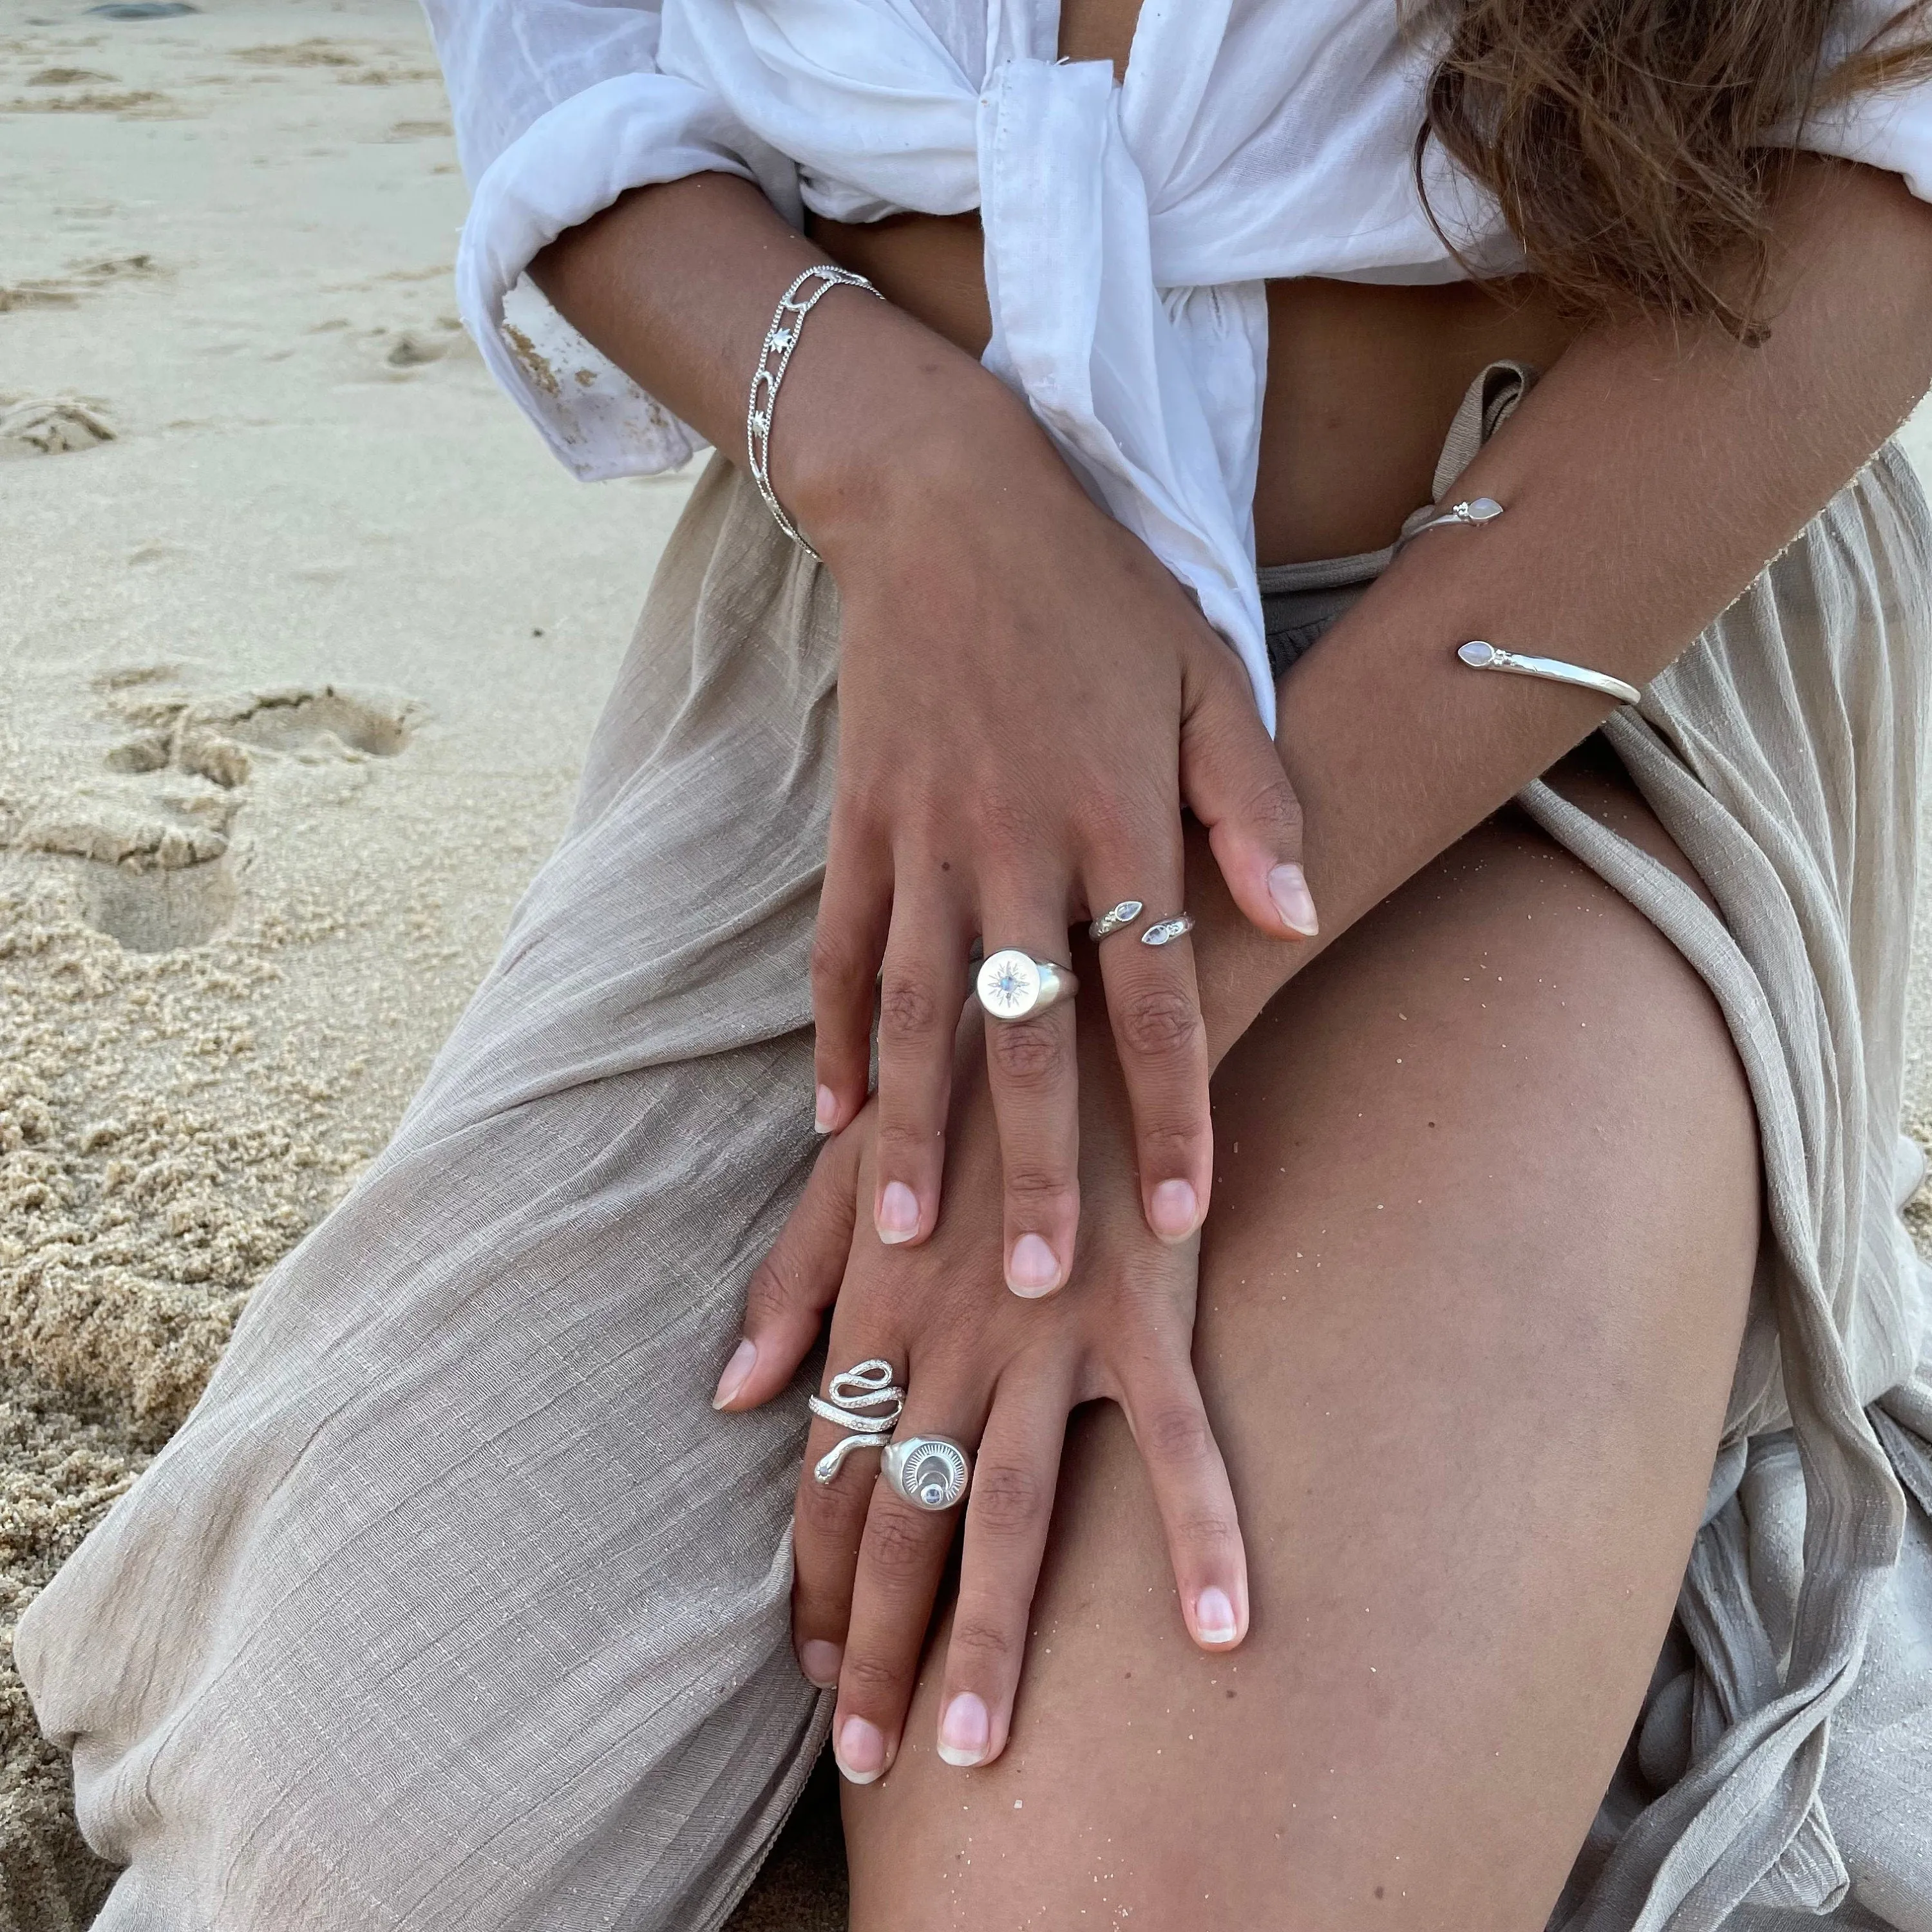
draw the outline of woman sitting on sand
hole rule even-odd
[[[86,1834],[127,1867],[100,1923],[130,1928],[715,1928],[749,1882],[828,1736],[843,1773],[855,1928],[1618,1928],[1932,1925],[1932,1397],[1926,1282],[1898,1214],[1920,1169],[1900,1138],[1901,1024],[1932,620],[1927,508],[1888,435],[1932,380],[1932,61],[1882,0],[1444,0],[1401,21],[1394,1],[648,0],[431,0],[476,196],[459,268],[471,322],[498,372],[579,475],[651,471],[718,447],[662,565],[562,842],[387,1154],[260,1290],[196,1414],[23,1621],[18,1654],[44,1726],[73,1747]]]

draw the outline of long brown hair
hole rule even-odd
[[[1532,268],[1568,309],[1594,314],[1633,308],[1713,320],[1741,336],[1754,334],[1769,259],[1769,205],[1790,150],[1768,143],[1846,94],[1932,74],[1932,46],[1901,32],[1932,0],[1916,0],[1830,73],[1820,73],[1820,56],[1846,8],[1843,0],[1426,0],[1412,13],[1412,27],[1448,33],[1426,90],[1426,118],[1416,145],[1417,182],[1431,137],[1496,196]]]

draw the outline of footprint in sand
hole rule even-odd
[[[157,119],[182,118],[182,111],[171,98],[156,90],[140,89],[109,92],[92,88],[74,92],[62,92],[50,96],[25,95],[0,104],[0,111],[11,114],[112,113],[124,118]]]
[[[94,403],[71,397],[34,399],[0,396],[0,457],[61,454],[86,450],[116,440],[116,433]]]
[[[159,952],[194,945],[207,939],[226,923],[236,904],[236,887],[228,829],[233,812],[204,818],[193,794],[155,796],[90,784],[44,805],[27,820],[16,841],[22,850],[85,861],[76,869],[83,918],[130,951]]]
[[[219,784],[232,785],[246,782],[251,747],[312,764],[392,757],[404,749],[419,710],[412,700],[394,694],[353,691],[343,686],[296,686],[229,694],[190,702],[181,713],[174,728],[174,760],[182,769],[199,772]]]
[[[80,299],[76,292],[64,282],[53,280],[32,280],[11,285],[0,285],[0,314],[16,310],[74,308]]]
[[[60,277],[24,280],[12,285],[0,284],[0,312],[36,308],[70,308],[77,305],[82,297],[124,278],[156,279],[170,274],[147,252],[128,256],[88,260],[70,263],[66,273]]]
[[[132,729],[106,753],[111,777],[83,782],[29,812],[12,842],[20,850],[76,861],[82,913],[88,922],[131,951],[165,951],[196,945],[214,935],[231,918],[238,894],[232,829],[260,757],[319,765],[394,756],[406,748],[421,712],[414,701],[398,694],[324,685],[232,692],[196,698],[170,684],[172,668],[134,666],[104,672],[95,681],[112,712]]]
[[[312,38],[296,43],[257,45],[233,50],[230,58],[254,65],[291,68],[317,67],[350,68],[361,65],[362,57],[332,40],[321,38]]]
[[[382,374],[389,380],[406,376],[430,364],[444,362],[459,362],[476,359],[476,353],[472,340],[456,316],[441,316],[430,326],[406,327],[397,331],[380,326],[366,337],[367,345],[380,355]]]

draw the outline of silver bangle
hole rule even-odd
[[[770,431],[778,391],[807,315],[830,290],[839,285],[860,288],[878,296],[879,292],[865,277],[828,262],[806,270],[793,280],[780,300],[764,339],[748,398],[746,430],[748,465],[752,478],[779,528],[817,562],[823,561],[780,504],[771,486],[768,468]],[[802,296],[800,292],[814,281],[818,284]]]
[[[1626,704],[1636,704],[1642,697],[1640,689],[1610,674],[1550,658],[1516,654],[1499,649],[1486,640],[1472,640],[1458,646],[1456,655],[1462,663],[1474,669],[1496,670],[1538,678],[1605,694]]]
[[[1550,658],[1514,653],[1482,640],[1471,640],[1458,646],[1456,655],[1462,663],[1469,668],[1532,676],[1605,694],[1628,705],[1640,702],[1640,689],[1610,674]],[[1456,502],[1442,510],[1430,506],[1431,514],[1406,529],[1396,544],[1396,550],[1428,530],[1444,527],[1480,525],[1502,515],[1505,506],[1491,497],[1479,496]]]
[[[1444,527],[1480,525],[1502,514],[1504,506],[1491,497],[1480,496],[1458,502],[1438,512],[1433,506],[1429,506],[1432,512],[1425,520],[1412,520],[1397,538],[1395,548],[1398,551],[1426,531]]]

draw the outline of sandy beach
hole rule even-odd
[[[567,478],[494,391],[454,317],[450,267],[466,198],[422,17],[408,0],[279,0],[134,22],[16,1],[0,13],[0,1630],[187,1412],[252,1283],[325,1211],[384,1139],[490,957],[514,898],[561,826],[585,741],[688,478],[585,489]],[[0,1680],[0,1924],[40,1931],[84,1921],[103,1887],[68,1818],[64,1766],[41,1743],[10,1667]]]
[[[492,384],[454,318],[450,268],[466,197],[426,34],[411,0],[214,0],[172,18],[118,19],[68,0],[6,0],[0,7],[0,1647],[27,1601],[192,1406],[251,1286],[337,1199],[383,1142],[494,952],[511,907],[562,824],[584,747],[689,476],[585,487],[569,480]],[[39,1738],[10,1664],[0,1651],[0,1932],[50,1932],[86,1923],[112,1874],[79,1840],[63,1760]],[[773,1932],[817,1932],[844,1923],[821,1790],[736,1924]],[[1916,1018],[1911,1111],[1932,1118],[1932,1042]]]

